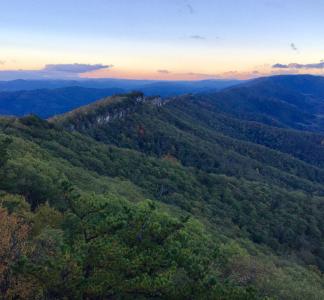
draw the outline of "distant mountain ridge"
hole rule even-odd
[[[123,92],[123,90],[115,88],[105,89],[94,89],[79,87],[65,87],[67,88],[51,89],[40,89],[27,91],[5,92],[0,92],[0,115],[9,115],[22,116],[30,114],[34,114],[44,118],[69,111],[99,99],[105,97]]]
[[[139,90],[149,95],[151,90],[155,94],[157,89],[163,92],[163,89],[170,89],[173,95],[175,88],[177,94],[185,93],[185,90],[189,91],[209,90],[225,88],[231,86],[241,83],[243,81],[237,80],[213,80],[191,81],[170,81],[148,80],[115,79],[91,79],[69,80],[27,80],[17,79],[19,80],[5,81],[0,81],[0,91],[16,91],[23,90],[46,89],[54,89],[75,86],[87,88],[97,88],[95,89],[104,88],[118,88],[126,91]]]
[[[20,80],[4,82],[0,82],[0,115],[10,115],[21,116],[31,114],[35,114],[43,118],[51,117],[51,116],[64,113],[102,98],[116,94],[126,93],[134,90],[138,90],[148,95],[154,96],[158,95],[165,98],[183,94],[207,92],[215,91],[224,88],[237,84],[240,81],[215,80],[211,80],[191,82],[166,82],[135,80],[101,79],[103,80],[91,80],[69,81],[59,80],[55,81],[51,80],[30,81],[26,80]]]

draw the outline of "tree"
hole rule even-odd
[[[8,137],[4,137],[6,138],[0,140],[0,168],[2,168],[5,164],[8,158],[8,148],[11,143],[12,143],[12,139]]]
[[[16,271],[19,266],[31,250],[28,243],[28,239],[30,231],[30,226],[25,220],[15,214],[9,214],[5,208],[0,207],[0,286],[0,294],[6,299],[10,299],[18,296],[23,299],[27,299],[35,292],[33,286],[33,281],[27,280]]]

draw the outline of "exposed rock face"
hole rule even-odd
[[[99,126],[105,125],[106,124],[112,121],[120,119],[124,119],[130,113],[134,112],[136,108],[136,104],[135,106],[125,108],[118,110],[118,109],[111,111],[113,112],[108,112],[102,115],[98,115],[96,119],[95,118],[95,123]],[[138,97],[135,99],[136,103],[148,103],[148,102],[155,106],[161,107],[163,104],[163,102],[161,98],[157,97],[151,98],[153,97]]]
[[[80,130],[84,130],[88,128],[99,127],[109,123],[113,121],[126,118],[129,114],[134,112],[140,104],[149,103],[154,106],[160,107],[164,105],[164,101],[159,97],[151,97],[139,96],[130,100],[129,104],[125,101],[114,105],[108,105],[106,106],[102,105],[96,108],[92,111],[88,113],[87,111],[81,113],[76,115],[72,118],[66,119],[63,123],[64,127],[71,131]]]

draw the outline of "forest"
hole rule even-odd
[[[293,83],[283,91],[280,86],[281,78],[275,78],[269,90],[263,81],[214,93],[178,96],[162,100],[156,97],[147,97],[141,92],[117,95],[46,120],[34,115],[0,118],[0,294],[6,299],[324,299],[324,187],[324,137],[319,116],[322,108],[319,101],[322,91],[318,89],[310,101],[317,104],[307,111],[299,109],[301,101],[308,101]],[[237,98],[241,105],[231,105]]]

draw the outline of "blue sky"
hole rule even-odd
[[[313,67],[324,59],[324,0],[235,0],[94,0],[90,1],[80,0],[10,0],[0,4],[0,79],[12,79],[16,77],[98,77],[147,78],[166,79],[242,78],[281,73],[306,73],[322,74],[322,67]],[[62,64],[71,66],[75,71],[75,63],[85,65],[103,65],[102,69],[89,67],[90,72],[53,72],[44,65]],[[279,64],[285,68],[272,68]]]

